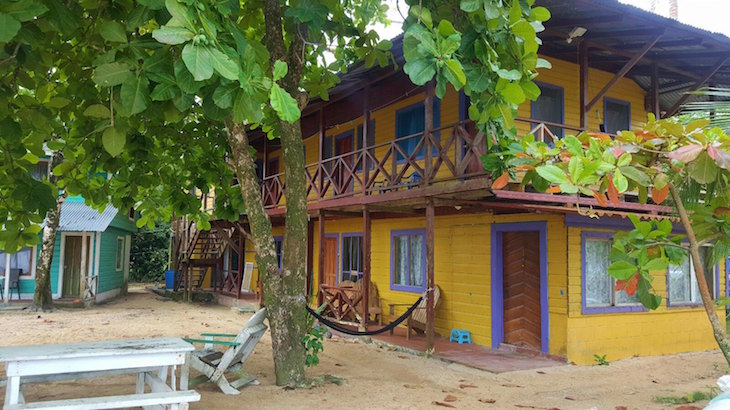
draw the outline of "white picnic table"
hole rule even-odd
[[[139,339],[47,345],[36,345],[5,347],[0,348],[0,362],[6,362],[7,381],[4,410],[33,409],[66,409],[70,410],[119,408],[126,407],[142,407],[146,409],[187,409],[189,402],[200,400],[200,395],[195,390],[188,390],[190,354],[195,348],[180,338],[167,337],[150,339]],[[138,374],[135,394],[59,400],[25,403],[21,388],[25,384],[70,380],[123,374]],[[180,365],[179,389],[177,383],[176,369]],[[145,392],[145,385],[150,387],[150,393]]]

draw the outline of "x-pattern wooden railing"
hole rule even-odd
[[[305,167],[308,201],[313,202],[356,195],[375,195],[402,189],[409,189],[415,186],[480,177],[485,175],[480,159],[486,152],[486,135],[476,129],[473,123],[467,120],[434,129],[429,132],[421,132],[359,149],[348,153],[336,155]],[[269,208],[275,208],[283,205],[285,188],[284,173],[266,176],[261,187],[265,205]],[[541,140],[549,143],[558,139],[550,127],[560,126],[567,129],[580,130],[574,127],[529,119],[518,118],[519,123],[528,123],[531,133]]]

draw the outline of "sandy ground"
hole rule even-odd
[[[716,351],[647,358],[635,358],[613,362],[608,366],[564,366],[535,370],[494,374],[432,359],[428,359],[349,339],[334,338],[326,342],[320,365],[311,371],[311,375],[331,374],[347,380],[343,386],[332,385],[306,390],[286,391],[274,385],[270,338],[267,332],[246,365],[246,369],[260,379],[261,385],[245,387],[240,396],[226,396],[209,383],[197,387],[203,399],[190,407],[194,409],[241,409],[250,408],[305,409],[373,408],[406,409],[437,408],[536,409],[615,409],[620,405],[628,409],[661,409],[678,407],[653,403],[653,396],[680,396],[696,390],[708,391],[725,368],[721,355]],[[34,344],[161,336],[195,336],[202,332],[236,333],[248,316],[221,306],[200,306],[168,301],[141,289],[133,289],[128,296],[85,310],[66,310],[38,314],[16,311],[0,311],[0,345]],[[28,401],[57,399],[87,395],[124,394],[134,392],[134,375],[111,378],[28,386],[25,391]],[[0,397],[4,397],[4,388],[0,388]]]

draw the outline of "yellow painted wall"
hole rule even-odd
[[[437,216],[435,222],[434,264],[435,274],[435,283],[441,288],[442,294],[440,305],[437,311],[435,325],[437,334],[448,336],[451,328],[457,328],[470,330],[473,343],[491,347],[491,224],[495,222],[495,216],[489,213],[463,215]],[[566,343],[567,276],[566,269],[565,229],[562,216],[522,215],[498,215],[496,222],[548,221],[548,296],[550,331],[550,353],[565,355]],[[379,290],[386,315],[390,303],[413,303],[420,294],[390,290],[391,230],[397,230],[425,228],[425,217],[372,220],[371,278]],[[326,234],[339,234],[341,246],[341,233],[362,232],[362,221],[358,219],[325,221]],[[314,250],[314,283],[316,288],[318,269],[319,229],[315,226]],[[396,309],[396,315],[402,314],[406,308]]]
[[[579,364],[594,364],[594,354],[603,355],[610,361],[637,355],[657,355],[691,351],[715,349],[716,346],[708,319],[702,307],[666,307],[666,272],[655,272],[653,285],[662,299],[662,303],[656,311],[596,314],[582,314],[582,255],[581,232],[586,231],[603,231],[596,229],[570,227],[568,231],[569,312],[568,316],[567,339],[568,359]],[[719,268],[720,295],[725,295],[725,267],[723,262]],[[720,318],[724,323],[724,307],[716,309]]]

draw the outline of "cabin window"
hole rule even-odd
[[[391,289],[398,290],[416,292],[421,292],[425,289],[426,263],[426,253],[425,230],[412,230],[408,231],[393,231],[391,234],[391,252],[392,256],[391,265],[392,272],[391,283]]]
[[[48,179],[49,167],[49,162],[45,160],[39,160],[37,164],[31,169],[30,173],[33,178],[40,181],[44,179]]]
[[[628,311],[641,310],[637,294],[630,296],[623,290],[615,291],[615,279],[608,274],[607,270],[610,263],[610,253],[612,245],[612,234],[604,233],[584,232],[583,237],[583,289],[584,293],[583,297],[584,313],[597,313],[609,311]]]
[[[352,235],[344,234],[342,240],[342,258],[341,281],[348,281],[357,282],[362,278],[363,272],[363,257],[362,246],[363,236],[360,234],[356,234]]]
[[[564,124],[564,92],[563,88],[543,83],[538,83],[541,93],[537,100],[531,103],[531,119],[544,121],[556,124]],[[547,128],[558,138],[564,137],[564,129],[555,125],[549,125]]]
[[[275,236],[277,237],[274,237],[278,267],[280,271],[281,270],[283,265],[282,264],[283,238],[283,237],[279,236]]]
[[[123,268],[124,242],[124,237],[117,237],[115,257],[115,269],[120,272]]]
[[[23,247],[17,252],[10,255],[10,269],[20,269],[20,276],[28,276],[32,275],[31,269],[32,263],[32,256],[33,252],[31,247]],[[5,252],[0,251],[0,274],[3,278],[6,267],[6,262],[7,256]]]
[[[629,102],[612,99],[608,98],[604,98],[604,132],[611,134],[616,134],[620,131],[625,130],[630,130],[631,126],[630,106]]]
[[[667,298],[669,306],[676,305],[697,304],[702,303],[694,267],[688,253],[680,265],[669,265],[667,273],[668,291]],[[710,292],[713,297],[717,297],[717,266],[711,264],[710,259],[711,248],[703,246],[700,250],[700,256],[703,264],[705,279],[709,288]]]
[[[396,139],[399,139],[398,144],[405,153],[409,156],[416,152],[416,148],[423,139],[423,133],[425,129],[425,104],[422,102],[396,111]],[[433,122],[432,127],[436,128],[440,127],[440,99],[434,99],[433,106]],[[415,159],[420,160],[425,157],[425,142],[421,144]],[[405,161],[405,157],[398,152],[398,161]],[[433,153],[434,156],[439,155],[437,150],[434,146]],[[438,140],[439,132],[433,134]],[[414,134],[420,134],[408,138],[404,138]]]

